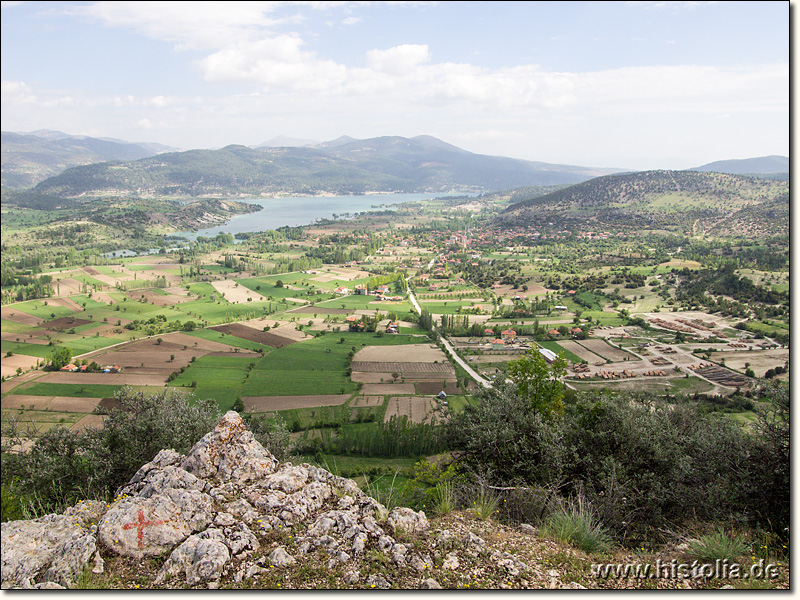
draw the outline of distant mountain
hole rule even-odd
[[[713,172],[681,171],[647,171],[598,177],[551,193],[512,204],[498,216],[497,221],[504,224],[551,223],[591,229],[614,227],[640,229],[664,229],[673,231],[698,233],[705,232],[721,235],[744,235],[750,237],[789,234],[789,191],[787,182]]]
[[[280,135],[254,147],[256,148],[262,148],[266,147],[270,148],[279,147],[294,147],[315,146],[319,144],[320,142],[313,140],[302,139],[286,137],[286,136]]]
[[[117,140],[96,138],[85,136],[75,136],[56,131],[40,130],[26,134],[2,132],[0,142],[2,149],[2,186],[9,188],[26,188],[36,184],[71,167],[107,161],[135,160],[155,155],[169,148],[163,145],[146,143],[138,144]]]
[[[343,137],[315,148],[305,147],[254,148],[236,145],[216,150],[195,150],[177,153],[167,153],[134,161],[89,165],[70,169],[37,185],[35,193],[65,198],[83,196],[168,196],[251,195],[282,193],[309,194],[323,193],[356,194],[377,191],[415,192],[458,189],[495,190],[530,185],[548,185],[577,183],[611,171],[474,154],[429,136],[419,136],[414,138],[384,137],[361,140]]]
[[[790,162],[788,157],[774,155],[762,157],[745,159],[722,160],[710,163],[688,170],[706,172],[710,171],[724,173],[746,175],[787,173],[788,175]]]

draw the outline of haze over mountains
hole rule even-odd
[[[274,147],[253,148],[234,144],[218,150],[195,150],[160,154],[135,160],[110,162],[74,167],[38,183],[34,189],[36,193],[66,198],[80,196],[176,196],[300,194],[358,194],[372,192],[433,192],[455,190],[492,190],[531,185],[572,184],[617,170],[528,161],[503,157],[474,154],[430,136],[408,137],[389,136],[362,140],[345,137],[312,147]]]
[[[32,133],[2,132],[2,186],[8,189],[34,188],[37,193],[62,197],[91,196],[178,196],[298,194],[357,194],[381,191],[412,192],[432,192],[450,190],[498,190],[518,187],[575,184],[623,170],[547,163],[471,153],[431,136],[402,137],[390,136],[361,140],[346,136],[325,142],[279,136],[254,147],[232,145],[221,149],[180,151],[160,144],[71,135],[56,131],[40,130]],[[688,170],[713,171],[738,174],[770,174],[771,178],[788,179],[788,157],[771,156],[751,159],[719,161]]]

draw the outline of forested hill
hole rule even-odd
[[[63,137],[43,137],[39,135],[2,132],[2,187],[7,188],[28,188],[71,167],[113,160],[135,160],[155,155],[158,151],[147,145],[101,139],[85,136],[70,136],[66,134],[59,134]]]
[[[229,194],[320,193],[354,194],[377,191],[421,192],[471,188],[485,190],[503,189],[527,185],[547,185],[579,182],[610,171],[474,154],[428,136],[419,136],[414,138],[384,137],[316,147],[252,148],[234,145],[218,150],[199,150],[164,154],[136,161],[99,164],[73,168],[38,184],[35,189],[36,193],[64,198],[83,196],[194,196]]]
[[[753,236],[789,234],[789,197],[788,182],[776,181],[712,172],[678,171],[648,171],[599,177],[546,195],[521,201],[508,207],[497,219],[502,223],[531,224],[545,222],[576,225],[594,228],[605,226],[662,228],[687,232]]]

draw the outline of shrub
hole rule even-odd
[[[573,546],[589,554],[608,551],[612,546],[612,539],[605,528],[599,523],[585,500],[579,496],[577,500],[567,503],[559,508],[547,518],[542,528],[542,535],[564,544]]]
[[[748,547],[740,537],[736,535],[728,535],[723,529],[719,529],[713,533],[701,536],[699,539],[692,540],[689,545],[688,555],[703,562],[712,562],[726,559],[733,561],[745,555],[748,551]]]
[[[7,492],[36,499],[37,505],[33,511],[36,515],[70,506],[80,499],[110,498],[118,487],[127,483],[142,465],[152,460],[160,450],[170,448],[184,454],[204,435],[216,425],[219,417],[216,402],[212,400],[190,401],[189,397],[177,390],[163,390],[149,396],[126,387],[114,396],[120,407],[112,409],[101,428],[89,428],[78,433],[61,426],[53,427],[42,434],[27,453],[3,453],[2,484],[10,487]]]
[[[440,515],[446,515],[450,513],[454,510],[456,505],[454,492],[452,482],[448,481],[441,481],[435,488],[435,511]]]
[[[484,486],[480,486],[477,499],[472,502],[470,510],[474,516],[481,520],[487,520],[493,516],[496,516],[499,512],[499,496]]]

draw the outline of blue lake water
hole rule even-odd
[[[298,226],[309,225],[320,219],[330,219],[335,214],[340,216],[346,213],[353,215],[357,213],[374,210],[392,210],[391,205],[405,202],[452,196],[475,195],[460,193],[415,193],[411,194],[381,194],[353,196],[303,197],[303,196],[248,200],[247,202],[265,207],[261,211],[234,217],[226,224],[191,232],[182,232],[174,234],[193,240],[198,236],[212,237],[219,233],[228,233],[232,234],[270,230],[285,226]]]

